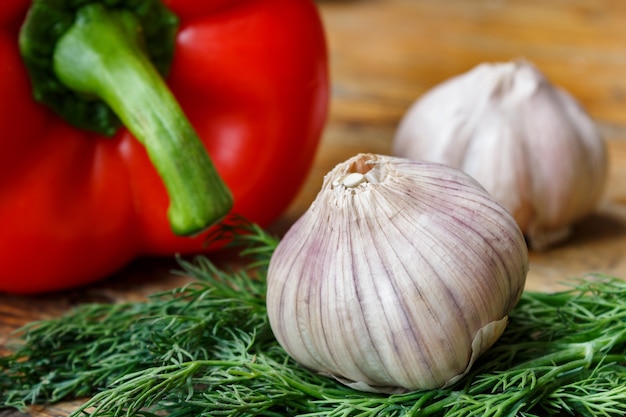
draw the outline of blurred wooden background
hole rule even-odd
[[[311,174],[301,193],[283,217],[271,229],[280,234],[307,208],[319,189],[323,175],[336,164],[360,152],[390,153],[392,138],[398,122],[411,103],[429,88],[482,62],[506,61],[521,57],[531,61],[554,83],[568,90],[584,105],[597,122],[608,141],[610,152],[610,178],[605,200],[594,215],[576,226],[573,237],[565,243],[544,253],[532,253],[527,289],[550,291],[561,288],[560,281],[590,272],[602,272],[626,278],[626,23],[626,1],[616,0],[318,0],[318,5],[327,30],[331,66],[332,100],[328,124]],[[180,284],[182,279],[168,273],[174,265],[171,260],[141,259],[107,281],[88,287],[59,294],[33,297],[14,297],[0,294],[0,354],[10,331],[32,320],[55,316],[81,302],[138,299],[158,290]],[[48,408],[32,409],[32,416],[66,416],[76,404],[67,403]],[[17,417],[19,413],[0,411],[0,417]]]

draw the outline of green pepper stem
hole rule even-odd
[[[140,27],[131,12],[108,10],[98,2],[84,6],[78,11],[74,25],[63,35],[55,47],[54,58],[54,70],[58,78],[68,87],[85,94],[97,96],[108,104],[137,139],[144,145],[152,162],[164,183],[170,199],[168,215],[172,230],[179,235],[195,235],[221,219],[232,209],[232,195],[218,174],[203,145],[172,93],[141,47]]]

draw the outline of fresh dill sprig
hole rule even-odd
[[[140,372],[157,364],[169,365],[191,360],[208,359],[234,329],[252,334],[270,336],[265,310],[265,283],[258,277],[265,272],[258,262],[255,270],[222,271],[204,257],[199,257],[192,262],[181,260],[182,274],[194,277],[194,282],[181,288],[153,295],[147,302],[134,302],[115,304],[85,304],[57,319],[34,322],[22,329],[23,340],[12,356],[0,358],[0,399],[4,405],[21,408],[27,404],[41,402],[57,402],[70,396],[77,397],[89,395],[124,376]],[[258,253],[263,245],[271,252],[278,242],[267,234],[260,235],[256,226],[244,225],[237,238],[245,253]],[[228,226],[224,232],[233,233],[234,226]]]
[[[597,274],[571,282],[572,289],[554,294],[527,292],[510,316],[510,323],[500,340],[476,363],[470,374],[450,388],[393,395],[370,394],[355,391],[323,376],[313,374],[295,364],[273,338],[265,310],[265,272],[277,241],[255,225],[236,224],[223,228],[218,237],[240,244],[242,254],[252,258],[253,267],[234,271],[220,269],[203,257],[180,262],[183,273],[196,281],[180,289],[158,294],[144,302],[103,305],[84,305],[58,319],[38,322],[26,327],[14,354],[0,359],[0,399],[6,407],[24,408],[33,403],[55,402],[73,397],[92,396],[74,415],[155,417],[164,414],[174,417],[219,416],[328,416],[332,417],[417,416],[537,416],[541,415],[604,416],[625,416],[626,412],[626,281]]]

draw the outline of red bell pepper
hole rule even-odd
[[[89,283],[109,275],[137,256],[200,252],[205,249],[206,228],[230,211],[265,226],[286,209],[300,188],[310,168],[326,118],[328,99],[327,53],[323,29],[315,4],[308,0],[148,0],[67,1],[65,9],[49,8],[62,2],[35,0],[29,16],[30,0],[0,1],[0,129],[0,292],[31,293],[63,289]]]

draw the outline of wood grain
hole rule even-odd
[[[394,132],[398,122],[410,104],[429,88],[482,62],[504,61],[523,57],[533,62],[556,84],[568,90],[583,104],[598,123],[608,142],[610,151],[610,179],[604,201],[595,214],[575,227],[573,239],[545,253],[532,253],[527,289],[550,291],[561,288],[561,282],[568,277],[600,272],[626,277],[626,24],[626,2],[621,0],[365,0],[319,0],[318,4],[326,28],[331,62],[332,98],[329,120],[315,163],[308,180],[298,197],[272,230],[281,233],[307,208],[319,189],[323,175],[336,164],[359,152],[389,153]],[[181,278],[170,275],[171,261],[147,259],[138,261],[105,282],[90,287],[64,293],[33,297],[0,296],[0,355],[5,347],[10,331],[32,320],[56,316],[77,304],[87,301],[114,302],[123,299],[138,299],[157,290],[179,285]],[[66,416],[79,402],[30,409],[30,415],[43,417]],[[24,415],[11,411],[0,411],[0,417],[16,417]]]

